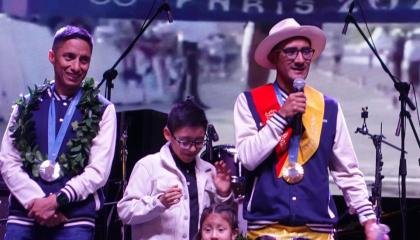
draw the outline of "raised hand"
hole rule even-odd
[[[283,106],[282,106],[278,112],[283,118],[291,118],[295,116],[296,114],[304,112],[306,107],[306,98],[303,92],[298,92],[294,93],[291,93],[286,100]]]
[[[216,173],[212,175],[214,184],[216,188],[217,193],[222,197],[226,197],[230,194],[231,190],[231,182],[230,169],[228,169],[226,163],[222,160],[223,161],[218,161],[215,163]]]

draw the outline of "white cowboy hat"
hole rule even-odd
[[[269,34],[265,39],[261,41],[256,50],[254,57],[256,62],[264,68],[268,68],[275,69],[276,67],[268,58],[269,53],[271,52],[272,48],[280,42],[289,38],[301,36],[309,39],[311,43],[311,47],[315,50],[313,58],[314,59],[318,58],[325,47],[326,43],[326,37],[323,31],[319,28],[314,26],[305,25],[301,25],[292,18],[288,18],[281,21],[276,24],[270,29]]]

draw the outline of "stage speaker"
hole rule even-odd
[[[116,203],[122,198],[123,192],[123,165],[122,167],[123,137],[125,131],[127,135],[126,142],[127,157],[125,170],[126,180],[128,182],[132,169],[138,160],[145,156],[159,151],[166,141],[163,135],[163,130],[167,121],[167,114],[154,110],[146,109],[141,110],[121,112],[117,113],[118,125],[116,150],[111,172],[109,179],[104,189],[106,201],[105,205],[98,218],[95,239],[107,240],[110,239],[131,239],[129,227],[122,228],[122,224],[118,217],[116,207]]]

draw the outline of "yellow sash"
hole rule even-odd
[[[304,91],[307,100],[305,113],[302,116],[302,122],[305,129],[301,138],[297,162],[303,165],[311,158],[318,148],[319,145],[324,113],[324,107],[325,103],[323,94],[310,86],[305,86]],[[261,121],[260,126],[264,126],[267,120],[272,117],[274,113],[278,111],[281,107],[277,101],[275,90],[273,84],[268,84],[252,90],[251,94],[255,108],[255,111],[258,115]],[[293,130],[289,127],[285,129],[285,131],[275,149],[278,161],[275,167],[277,176],[282,178],[282,169],[285,164],[288,165],[289,158],[288,155],[288,147],[291,135]]]
[[[311,158],[318,148],[320,141],[321,132],[322,128],[324,113],[324,107],[325,103],[323,94],[315,89],[309,86],[305,86],[304,91],[307,100],[306,103],[306,108],[304,113],[302,116],[302,123],[305,129],[301,138],[297,162],[301,164],[302,166]],[[290,157],[287,156],[285,163],[287,166]],[[281,171],[278,177],[281,177]]]

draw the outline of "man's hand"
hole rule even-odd
[[[231,182],[230,169],[228,169],[224,161],[217,161],[215,164],[216,172],[217,173],[212,175],[214,184],[216,188],[217,194],[223,197],[227,197],[230,194],[231,190]]]
[[[182,197],[182,190],[176,185],[174,186],[173,186],[166,191],[158,198],[163,205],[167,208],[168,208],[171,206],[180,202],[180,198]]]
[[[57,212],[54,214],[48,219],[44,222],[47,227],[54,227],[59,225],[68,221],[68,220],[65,215],[60,212]]]
[[[57,207],[56,196],[55,194],[52,194],[47,197],[35,199],[28,205],[28,211],[29,209],[28,217],[33,218],[41,225],[45,225],[47,220],[53,216],[56,212]]]
[[[369,220],[364,223],[364,229],[366,237],[366,240],[389,240],[389,237],[388,235],[389,227],[387,232],[385,228],[387,226],[383,224],[378,224],[377,225],[376,220]]]
[[[280,109],[278,112],[283,118],[290,118],[294,117],[297,113],[303,113],[305,112],[306,104],[306,98],[303,92],[297,92],[295,93],[291,93],[286,100],[284,104]]]

